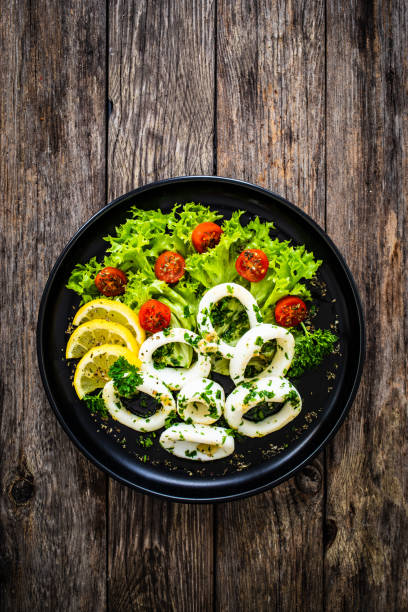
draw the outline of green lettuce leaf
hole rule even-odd
[[[94,256],[87,264],[77,264],[71,274],[66,287],[76,292],[81,298],[81,303],[85,303],[101,296],[95,285],[94,281],[97,274],[103,267],[103,264],[98,262]]]

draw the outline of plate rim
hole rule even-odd
[[[343,423],[354,401],[361,382],[366,353],[366,330],[364,313],[357,285],[343,255],[333,241],[318,223],[300,208],[276,192],[244,180],[228,177],[209,175],[182,175],[147,183],[116,198],[104,206],[81,225],[61,251],[50,272],[43,290],[38,311],[36,332],[37,360],[42,383],[49,403],[58,421],[69,438],[87,459],[106,474],[122,484],[143,493],[178,503],[197,503],[202,504],[227,502],[245,498],[271,489],[292,477],[314,458],[336,434]],[[332,428],[305,458],[279,477],[271,478],[266,484],[243,491],[230,494],[196,498],[196,497],[165,493],[154,490],[121,476],[105,465],[74,435],[64,419],[53,396],[45,368],[43,338],[45,310],[54,278],[71,247],[95,220],[125,200],[161,185],[179,182],[192,182],[210,181],[216,183],[226,183],[251,189],[278,200],[310,224],[335,255],[345,274],[352,292],[358,317],[359,339],[359,356],[352,387]]]

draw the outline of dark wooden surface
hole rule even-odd
[[[2,402],[0,440],[0,610],[94,610],[259,611],[408,610],[407,347],[406,198],[408,193],[407,142],[408,5],[403,0],[338,2],[328,0],[231,2],[227,0],[176,1],[61,1],[1,1],[0,26],[0,159],[2,275],[1,292]],[[135,493],[108,479],[79,454],[58,425],[45,399],[36,365],[35,326],[40,294],[55,258],[74,231],[110,199],[147,181],[184,174],[214,173],[251,180],[283,194],[315,218],[341,248],[359,285],[368,322],[367,364],[358,397],[344,426],[322,454],[293,479],[262,495],[229,504],[193,506],[167,503]]]

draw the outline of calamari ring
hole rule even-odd
[[[113,419],[117,420],[124,425],[137,431],[144,432],[150,432],[161,428],[165,426],[165,419],[170,413],[176,410],[176,405],[173,397],[170,391],[160,380],[155,377],[147,375],[142,375],[143,379],[143,383],[137,386],[136,389],[153,397],[161,403],[161,408],[153,415],[145,418],[134,414],[124,407],[114,387],[113,381],[110,381],[104,386],[102,396],[105,402],[106,407]]]
[[[250,386],[246,384],[236,387],[227,398],[224,413],[226,419],[231,428],[248,437],[262,437],[280,429],[288,424],[301,412],[302,400],[297,390],[287,379],[280,377],[271,377],[262,379]],[[276,413],[257,423],[245,419],[244,415],[253,407],[265,401],[269,403],[278,403],[285,402],[282,408]]]
[[[210,317],[211,307],[220,300],[225,297],[234,297],[239,300],[246,310],[248,316],[250,328],[252,328],[262,323],[262,317],[256,301],[250,292],[239,284],[233,283],[224,283],[215,286],[204,294],[198,306],[197,322],[200,333],[209,344],[209,349],[216,350],[225,358],[230,359],[237,353],[237,348],[224,342],[220,339],[215,331]]]
[[[160,332],[153,335],[146,340],[141,346],[139,350],[139,358],[142,363],[142,371],[150,374],[160,379],[172,390],[178,390],[190,380],[207,377],[211,368],[210,356],[199,351],[199,345],[200,337],[192,331],[182,328],[172,328],[166,332]],[[176,368],[166,367],[158,370],[154,365],[152,356],[156,349],[166,344],[178,342],[187,344],[192,347],[197,354],[197,361],[191,368]]]
[[[236,346],[236,351],[230,362],[230,376],[236,385],[246,381],[250,381],[266,377],[275,376],[281,376],[286,374],[290,367],[294,354],[295,341],[293,335],[286,329],[279,326],[268,324],[262,324],[254,328],[249,330],[241,337]],[[255,356],[265,342],[276,338],[277,344],[277,350],[270,364],[259,374],[255,377],[251,378],[244,378],[245,370],[251,358]]]
[[[209,425],[215,422],[222,416],[223,408],[225,404],[225,396],[224,389],[216,382],[206,378],[194,380],[183,386],[179,393],[177,400],[177,411],[179,415],[183,420],[197,424]]]
[[[210,461],[224,458],[230,455],[235,451],[234,438],[229,434],[225,428],[213,426],[178,423],[165,430],[161,435],[159,441],[161,446],[170,453],[182,458],[200,461]]]

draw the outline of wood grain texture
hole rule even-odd
[[[199,612],[210,610],[317,610],[400,611],[408,609],[407,347],[407,137],[408,7],[405,1],[257,0],[111,1],[19,2],[2,3],[0,29],[0,160],[2,275],[1,307],[0,514],[0,611],[13,610],[170,610]],[[40,295],[55,258],[75,230],[105,202],[141,184],[169,176],[215,172],[260,183],[288,197],[322,224],[343,251],[361,290],[367,318],[368,350],[363,384],[350,416],[326,451],[291,480],[272,491],[247,500],[212,507],[171,504],[136,493],[108,479],[77,452],[56,421],[42,391],[35,355],[35,327]],[[106,95],[112,111],[107,124]]]
[[[368,338],[365,374],[358,398],[345,424],[328,448],[327,519],[331,535],[325,558],[326,574],[325,589],[327,610],[408,610],[408,539],[407,468],[408,464],[407,421],[407,262],[406,257],[408,174],[406,151],[408,142],[407,97],[407,19],[408,7],[406,2],[376,2],[327,3],[327,214],[328,230],[345,255],[358,282],[365,307]]]
[[[213,168],[214,74],[214,0],[179,1],[161,0],[157,2],[116,2],[112,4],[110,15],[109,74],[109,95],[113,105],[109,125],[109,195],[113,198],[139,185],[163,178],[184,174],[212,174]]]
[[[214,7],[212,2],[121,2],[112,3],[110,14],[109,93],[113,110],[109,123],[109,197],[113,198],[141,184],[161,178],[186,174],[212,173],[213,164],[214,66]],[[192,506],[168,503],[136,493],[111,481],[109,491],[109,607],[113,610],[158,610],[197,611],[213,609],[213,509],[209,506]]]
[[[5,610],[102,610],[105,602],[105,477],[77,452],[57,422],[45,398],[36,364],[35,330],[39,301],[46,279],[59,252],[76,229],[104,203],[104,120],[105,56],[104,3],[95,0],[86,4],[74,1],[57,3],[44,0],[36,3],[2,2],[0,29],[0,77],[2,85],[0,119],[0,166],[2,205],[0,210],[2,234],[1,327],[3,406],[1,411],[0,450],[1,503],[0,508],[0,609]]]
[[[288,198],[307,212],[320,224],[324,225],[325,163],[324,147],[325,93],[325,13],[323,1],[303,2],[272,2],[266,1],[231,3],[226,0],[220,0],[218,4],[217,120],[217,171],[219,175],[246,179],[270,188]]]
[[[289,198],[323,224],[325,215],[324,138],[325,101],[324,88],[325,73],[324,24],[324,2],[249,2],[231,3],[226,0],[218,2],[217,121],[217,169],[219,174],[247,179],[266,186]],[[323,542],[324,470],[321,456],[294,479],[265,494],[247,500],[217,507],[216,515],[216,610],[321,610],[323,598]]]

